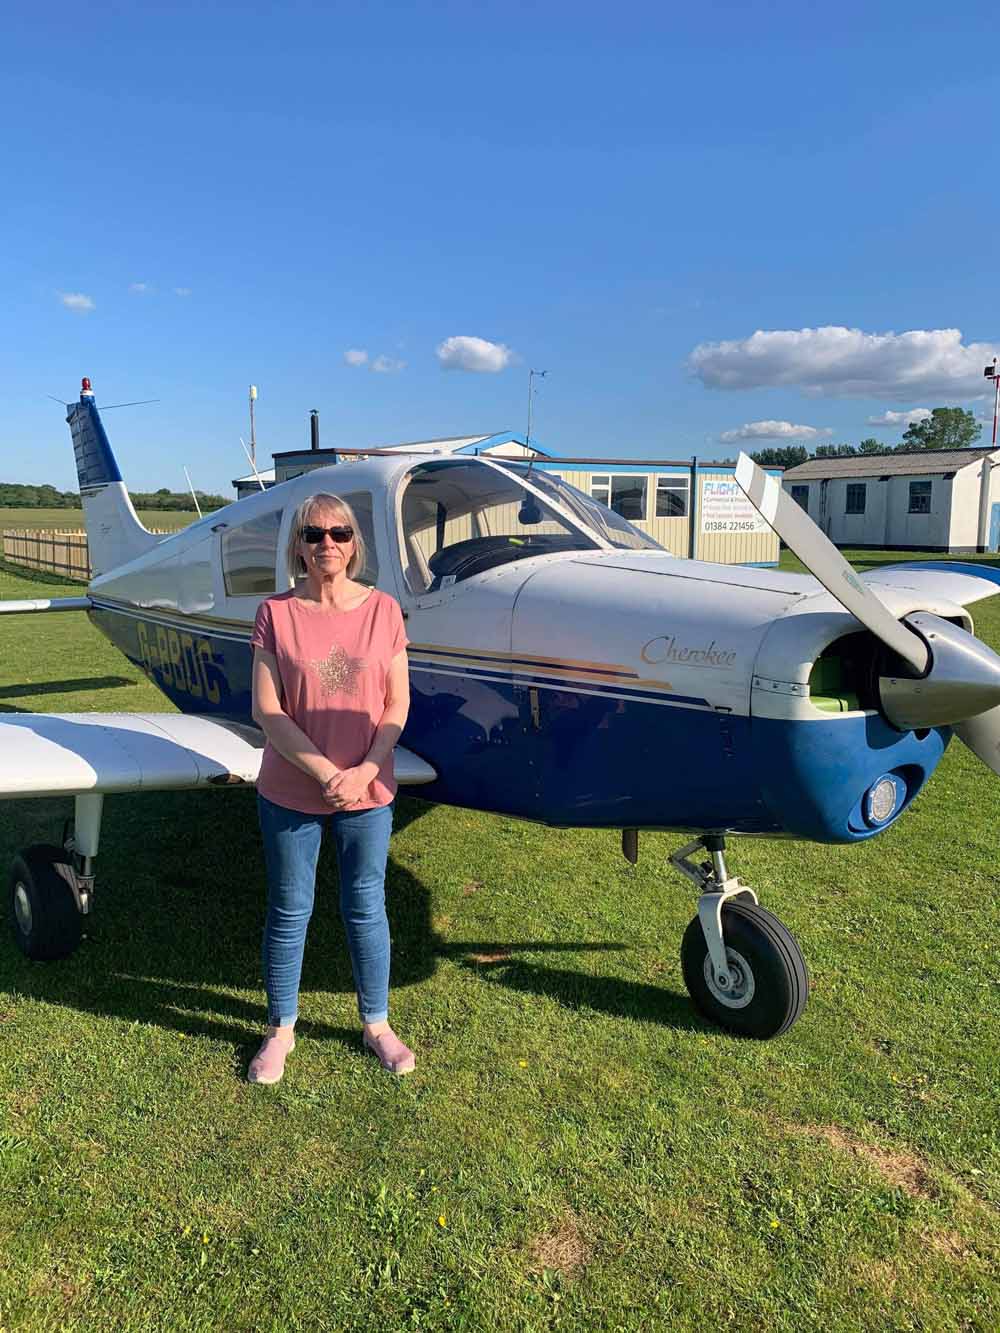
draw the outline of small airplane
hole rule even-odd
[[[68,413],[94,573],[85,596],[0,603],[0,613],[85,609],[92,623],[178,707],[177,714],[11,714],[0,719],[0,797],[73,795],[76,818],[62,844],[26,847],[13,861],[9,910],[17,943],[30,959],[65,958],[77,947],[92,899],[104,796],[124,792],[254,784],[265,738],[251,722],[251,627],[261,598],[292,586],[286,554],[292,515],[305,496],[327,490],[348,499],[359,519],[371,554],[362,578],[400,600],[410,635],[411,713],[395,759],[398,780],[432,800],[560,826],[621,829],[623,854],[634,862],[641,828],[698,833],[669,858],[700,894],[680,949],[685,983],[698,1010],[732,1033],[766,1039],[790,1029],[807,1003],[807,967],[793,935],[726,866],[727,836],[754,834],[843,844],[875,837],[900,818],[929,779],[954,734],[1000,775],[1000,658],[974,637],[967,606],[998,592],[1000,570],[967,563],[927,561],[857,574],[780,485],[741,454],[735,478],[754,505],[812,572],[806,575],[674,558],[639,530],[535,461],[392,452],[314,470],[215,511],[172,536],[151,535],[135,515],[87,380]]]

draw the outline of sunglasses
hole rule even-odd
[[[319,544],[325,535],[329,535],[334,542],[340,544],[346,543],[352,540],[354,536],[354,529],[350,526],[334,526],[326,528],[313,525],[305,525],[301,531],[301,537],[308,544]]]

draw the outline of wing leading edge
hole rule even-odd
[[[255,785],[265,742],[262,733],[253,726],[189,715],[112,713],[44,714],[5,715],[0,721],[0,797],[14,798],[162,790],[186,790],[204,786]],[[418,785],[435,780],[435,770],[404,747],[395,748],[395,773],[399,785]]]

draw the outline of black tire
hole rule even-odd
[[[82,934],[82,920],[72,889],[55,867],[57,863],[66,863],[67,855],[64,849],[47,845],[34,845],[20,852],[13,860],[8,898],[8,915],[18,946],[29,959],[40,961],[51,961],[68,957],[78,948]]]
[[[680,951],[685,984],[697,1009],[717,1025],[737,1035],[766,1040],[787,1031],[801,1015],[807,1001],[809,983],[805,960],[795,939],[778,918],[747,898],[729,899],[722,907],[722,927],[727,953],[739,955],[733,960],[743,973],[748,970],[752,988],[749,1000],[745,995],[751,987],[745,980],[741,990],[730,1002],[711,989],[706,972],[708,952],[700,920],[696,915],[685,931]]]

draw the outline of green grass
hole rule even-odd
[[[0,532],[14,530],[50,530],[80,532],[84,531],[83,512],[79,509],[64,509],[22,508],[0,508]],[[178,511],[142,510],[137,512],[140,521],[149,528],[155,530],[173,531],[186,526],[198,517],[194,511]]]
[[[394,946],[393,1020],[418,1052],[417,1074],[397,1084],[359,1051],[349,970],[326,857],[304,970],[300,1042],[277,1089],[249,1088],[242,1079],[264,1017],[257,958],[265,888],[251,792],[116,797],[106,803],[95,915],[82,949],[64,964],[32,965],[0,938],[0,1328],[11,1330],[566,1329],[996,1329],[1000,1301],[1000,1140],[997,1129],[997,836],[1000,784],[956,745],[911,813],[881,838],[852,849],[744,840],[733,849],[732,865],[799,936],[813,973],[810,1006],[792,1033],[773,1043],[738,1042],[698,1020],[683,993],[677,953],[692,897],[664,863],[680,837],[643,834],[639,866],[625,864],[613,833],[562,831],[401,799],[388,879]],[[163,709],[161,697],[77,614],[0,621],[0,709]],[[0,816],[0,852],[58,835],[69,801],[6,802]],[[74,586],[0,572],[0,597],[64,594]],[[979,633],[1000,646],[1000,606],[976,606]]]

